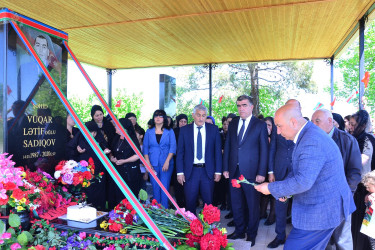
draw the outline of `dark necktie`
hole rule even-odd
[[[242,141],[243,136],[245,128],[245,119],[242,119],[243,123],[242,122],[242,126],[239,132],[238,137],[238,143],[240,144]]]
[[[200,127],[196,127],[198,128],[197,143],[197,153],[196,155],[198,160],[201,160],[202,158],[202,136],[200,130],[202,127],[201,125]]]

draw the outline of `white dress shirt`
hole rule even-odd
[[[241,139],[242,139],[246,132],[248,126],[252,117],[252,115],[249,116],[249,117],[245,119],[245,125],[243,135]],[[238,136],[240,131],[243,124],[243,122],[242,118],[240,118],[237,131],[237,136]]]
[[[205,151],[206,133],[205,125],[204,123],[201,129],[200,129],[202,140],[202,157],[199,161],[197,158],[197,141],[198,131],[199,131],[198,127],[195,123],[193,124],[194,128],[194,164],[200,164],[205,163]]]
[[[194,123],[193,122],[194,132],[194,159],[193,164],[200,164],[205,163],[205,154],[206,136],[206,130],[205,123],[200,130],[202,138],[202,159],[200,160],[198,160],[196,156],[197,154],[197,142],[198,130],[198,126]],[[177,175],[182,175],[184,174],[182,171],[181,173],[177,173]],[[215,172],[215,174],[220,175],[222,174],[219,172]]]
[[[300,135],[300,133],[307,123],[307,120],[305,123],[300,129],[296,135],[293,141],[295,144],[297,143],[299,135]]]

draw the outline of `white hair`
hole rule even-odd
[[[207,113],[207,109],[204,105],[200,104],[199,104],[195,106],[193,110],[193,114],[195,114],[197,110],[205,111],[206,115]]]

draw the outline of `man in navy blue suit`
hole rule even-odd
[[[290,250],[299,249],[325,249],[330,238],[334,230],[343,220],[348,218],[355,209],[354,201],[345,177],[343,162],[340,151],[335,142],[322,130],[310,122],[308,122],[302,117],[301,110],[291,105],[285,105],[275,112],[275,123],[278,131],[285,139],[294,140],[295,146],[292,156],[292,169],[285,180],[269,183],[265,183],[255,186],[256,189],[264,194],[272,194],[276,199],[285,200],[283,197],[293,195],[292,216],[292,221],[293,227],[285,243],[284,249]]]
[[[180,184],[184,186],[186,209],[195,214],[197,201],[199,193],[200,193],[204,203],[207,204],[212,204],[213,199],[214,181],[217,182],[221,180],[222,166],[221,139],[219,131],[217,126],[211,124],[205,123],[207,115],[207,110],[205,106],[201,105],[196,105],[192,114],[194,121],[194,123],[181,127],[178,142],[177,157],[177,179]]]
[[[266,123],[258,119],[252,115],[253,107],[253,103],[251,97],[243,95],[237,98],[237,106],[240,117],[234,118],[229,126],[224,150],[223,165],[223,174],[225,178],[237,179],[242,175],[251,182],[264,182],[267,173],[268,157],[268,133]],[[251,241],[253,247],[257,234],[260,217],[260,194],[250,185],[241,185],[241,188],[230,187],[232,208],[235,227],[234,233],[228,235],[228,239],[237,239],[244,238],[247,232],[247,241]]]

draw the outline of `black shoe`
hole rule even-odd
[[[281,245],[285,243],[285,240],[281,240],[276,237],[274,240],[267,245],[267,248],[276,248]]]
[[[239,234],[235,232],[227,236],[227,239],[235,240],[237,239],[241,239],[245,238],[245,234],[244,233],[240,234]]]
[[[234,218],[233,217],[233,213],[231,212],[229,213],[223,218],[228,219]]]
[[[246,239],[246,241],[251,241],[251,246],[254,246],[255,244],[255,238],[252,238],[248,236]]]
[[[273,220],[267,219],[264,224],[264,225],[268,226],[274,224],[275,222],[275,220]]]
[[[231,221],[226,225],[229,227],[234,227],[235,226],[234,221],[233,219],[232,221]]]
[[[227,206],[225,205],[221,205],[220,210],[223,211],[227,210]]]

